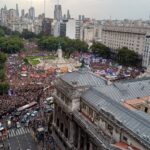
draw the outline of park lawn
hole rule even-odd
[[[39,60],[35,59],[30,59],[29,62],[31,65],[35,66],[39,64],[41,62]]]

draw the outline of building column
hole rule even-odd
[[[93,145],[90,141],[90,145],[89,150],[93,150]]]
[[[84,150],[87,150],[87,135],[85,133],[84,145]]]
[[[77,140],[73,138],[75,138],[75,131],[76,133],[75,129],[75,125],[73,121],[71,119],[70,121],[70,138],[69,139],[70,143],[74,145],[74,140]]]
[[[78,127],[78,139],[75,140],[78,140],[78,144],[77,149],[80,149],[81,135],[81,129],[82,128]]]

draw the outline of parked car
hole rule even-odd
[[[20,128],[21,126],[19,122],[17,122],[16,125],[17,128]]]
[[[37,115],[38,111],[33,111],[31,114],[32,117],[35,117]]]

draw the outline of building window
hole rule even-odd
[[[57,117],[57,127],[59,127],[59,119]]]
[[[68,130],[69,129],[65,128],[65,137],[68,138]]]
[[[64,126],[62,122],[60,126],[60,131],[63,132],[63,131]]]
[[[127,137],[123,136],[123,141],[127,142],[128,141]]]
[[[59,105],[58,110],[58,112],[61,112],[61,107]]]
[[[89,114],[92,118],[93,116],[93,111],[90,107],[89,109]]]
[[[148,111],[148,107],[145,107],[145,110],[144,110],[146,114]]]

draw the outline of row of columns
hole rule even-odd
[[[76,126],[75,121],[74,123],[71,119],[70,121],[70,135],[69,139],[70,143],[74,145],[75,147],[75,141],[77,141],[77,149],[80,150],[81,150],[81,143],[82,145],[81,141],[82,143],[83,141],[83,149],[82,150],[94,150],[93,147],[93,145],[91,141],[90,142],[87,135],[78,125],[76,130]],[[85,137],[81,139],[81,136],[83,136]],[[89,142],[89,147],[87,147],[87,146]],[[78,136],[75,136],[76,135]]]

